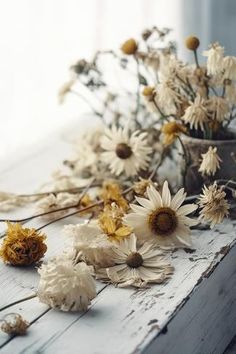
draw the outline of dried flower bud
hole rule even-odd
[[[123,53],[127,55],[131,55],[135,54],[135,51],[136,53],[138,47],[137,43],[134,39],[130,38],[132,39],[129,39],[122,44],[121,49]]]
[[[193,50],[194,51],[199,47],[200,43],[199,39],[197,37],[193,36],[190,36],[186,38],[185,43],[186,47],[190,50]]]
[[[1,320],[2,322],[0,329],[4,332],[10,335],[23,335],[26,333],[28,326],[29,328],[29,323],[23,319],[21,315],[12,313],[13,314],[8,314]]]
[[[146,40],[144,41],[148,40],[149,36],[150,37],[152,33],[152,31],[148,29],[146,29],[142,32],[142,36],[143,40]]]
[[[142,92],[142,95],[149,98],[153,97],[155,93],[155,88],[150,86],[145,86]]]

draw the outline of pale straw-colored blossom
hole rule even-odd
[[[199,198],[199,205],[201,210],[199,219],[206,222],[210,223],[210,227],[213,228],[217,224],[221,223],[223,221],[224,217],[228,216],[230,207],[228,202],[226,199],[226,194],[222,186],[218,187],[216,182],[208,187],[206,187],[205,185]]]
[[[208,122],[208,118],[206,102],[200,95],[197,95],[197,96],[194,101],[190,103],[189,107],[185,110],[185,113],[182,118],[185,123],[190,125],[191,130],[192,129],[200,129],[204,132],[204,124]]]
[[[206,56],[207,58],[207,71],[208,75],[216,75],[220,73],[222,71],[223,67],[224,48],[219,45],[219,43],[213,43],[208,50],[207,50],[203,52],[203,56]]]
[[[202,156],[201,163],[199,169],[199,173],[200,171],[202,175],[214,176],[217,170],[220,169],[220,164],[222,161],[218,155],[217,152],[217,147],[214,147],[210,146],[207,151],[207,152],[201,155]]]

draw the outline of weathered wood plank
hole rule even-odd
[[[236,239],[236,221],[226,220],[224,224],[212,231],[199,232],[195,231],[193,235],[193,241],[196,249],[195,253],[187,253],[183,250],[179,250],[174,253],[171,261],[176,269],[174,276],[168,283],[140,291],[129,289],[117,289],[112,286],[105,287],[101,284],[99,290],[103,289],[94,301],[91,308],[85,314],[67,314],[52,310],[46,313],[44,305],[38,303],[37,299],[29,301],[15,308],[32,322],[39,318],[31,327],[29,333],[26,337],[17,337],[10,340],[0,338],[0,345],[6,343],[1,350],[2,353],[58,353],[73,352],[78,349],[82,353],[100,353],[105,354],[142,352],[148,349],[150,353],[164,353],[162,345],[166,345],[166,338],[170,335],[177,337],[177,342],[181,343],[180,333],[184,332],[183,341],[187,342],[188,336],[202,326],[202,330],[196,338],[200,340],[197,349],[186,347],[191,351],[187,354],[196,353],[207,354],[211,343],[221,337],[225,347],[233,335],[234,328],[222,332],[221,320],[227,329],[235,318],[233,313],[225,316],[235,304],[231,304],[230,287],[235,286],[235,274],[232,262],[232,256],[235,248],[226,255],[233,246]],[[18,192],[31,192],[41,183],[68,153],[69,149],[64,141],[54,142],[53,146],[49,145],[37,155],[33,154],[14,167],[6,170],[0,177],[0,189],[6,189]],[[38,273],[32,269],[23,269],[8,267],[0,263],[0,306],[26,296],[37,287]],[[61,223],[47,228],[49,250],[47,257],[60,252],[63,248],[64,239],[61,235]],[[203,332],[213,337],[206,343],[201,342]],[[206,321],[205,326],[201,324],[201,310],[197,311],[201,304]],[[165,336],[160,334],[168,324],[168,331]],[[175,345],[168,343],[170,350],[177,350]],[[212,319],[216,328],[215,332],[211,330]],[[225,255],[225,258],[219,266],[215,267]],[[229,262],[228,266],[224,266],[225,262]],[[31,224],[37,226],[36,221]]]

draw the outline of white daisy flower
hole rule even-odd
[[[197,205],[193,204],[188,204],[181,206],[185,199],[186,195],[183,188],[178,191],[176,195],[172,198],[168,187],[168,182],[165,180],[162,191],[162,195],[152,186],[148,187],[147,190],[148,199],[136,197],[137,202],[141,205],[130,204],[131,208],[134,212],[125,216],[124,220],[129,226],[133,227],[135,233],[140,241],[152,240],[161,246],[174,247],[191,247],[190,226],[197,225],[197,221],[185,216],[197,209]]]
[[[221,123],[227,118],[227,114],[229,113],[229,104],[225,98],[216,96],[213,96],[207,100],[207,104],[209,109],[210,112],[211,110],[212,119],[213,119]]]
[[[214,176],[217,170],[220,169],[220,162],[222,162],[222,161],[218,155],[217,152],[217,147],[214,147],[210,146],[207,152],[201,155],[202,157],[201,166],[200,164],[199,171],[203,174],[201,175],[206,175],[210,176],[210,175]]]
[[[97,276],[107,280],[109,280],[120,287],[132,286],[139,287],[144,287],[150,283],[162,283],[172,275],[174,268],[165,260],[163,251],[154,247],[153,243],[146,242],[141,248],[137,249],[136,242],[136,238],[133,233],[129,238],[125,239],[118,245],[113,246],[112,252],[115,265],[100,271],[102,272]]]
[[[127,177],[136,175],[139,171],[148,167],[150,159],[148,155],[152,152],[152,148],[148,147],[147,142],[147,132],[134,131],[130,136],[128,129],[116,128],[114,125],[112,128],[105,131],[105,135],[102,139],[101,144],[102,148],[107,151],[102,153],[101,157],[105,163],[109,165],[112,173],[118,175],[125,173]]]
[[[224,48],[219,45],[219,43],[215,43],[210,46],[210,49],[203,52],[203,56],[206,56],[207,58],[207,71],[208,75],[215,75],[219,74],[222,70],[223,68],[223,64]]]
[[[236,80],[236,57],[230,56],[225,56],[223,62],[223,72],[224,70],[223,78],[226,79],[232,80]]]
[[[200,95],[197,95],[194,102],[189,104],[191,105],[185,110],[185,114],[182,118],[186,124],[190,124],[190,128],[193,129],[198,129],[200,128],[203,132],[204,130],[204,125],[208,120],[206,102]]]
[[[208,187],[206,187],[205,185],[199,198],[199,203],[201,210],[199,219],[210,223],[210,227],[213,228],[217,224],[221,223],[226,215],[228,217],[230,207],[227,200],[225,199],[226,195],[222,187],[217,186],[216,182]]]
[[[96,297],[96,291],[95,282],[91,274],[91,269],[83,262],[76,264],[66,258],[58,257],[48,262],[48,264],[43,264],[39,270],[40,278],[37,295],[40,301],[48,305],[53,308],[59,309],[63,311],[83,311],[87,309],[90,304],[92,299]]]

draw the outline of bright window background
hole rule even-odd
[[[96,49],[119,48],[121,42],[129,37],[136,36],[146,27],[154,25],[173,28],[173,35],[179,44],[181,56],[184,52],[182,43],[185,35],[193,33],[198,34],[205,46],[209,41],[218,39],[232,51],[236,48],[234,36],[235,30],[236,0],[230,0],[85,0],[0,0],[0,159],[8,156],[21,148],[36,142],[43,137],[58,129],[62,126],[78,119],[82,112],[88,109],[74,97],[69,98],[63,106],[59,106],[57,99],[57,92],[60,87],[68,78],[68,66],[81,57],[89,58]]]
[[[57,99],[58,88],[68,79],[68,66],[81,57],[89,58],[97,48],[118,48],[123,40],[129,37],[138,35],[144,27],[153,25],[179,27],[177,1],[173,0],[35,0],[9,0],[0,2],[0,46],[1,50],[0,63],[0,157],[4,157],[29,144],[36,142],[44,136],[75,119],[79,119],[79,114],[87,109],[83,104],[74,97],[69,98],[64,105],[59,105]]]

